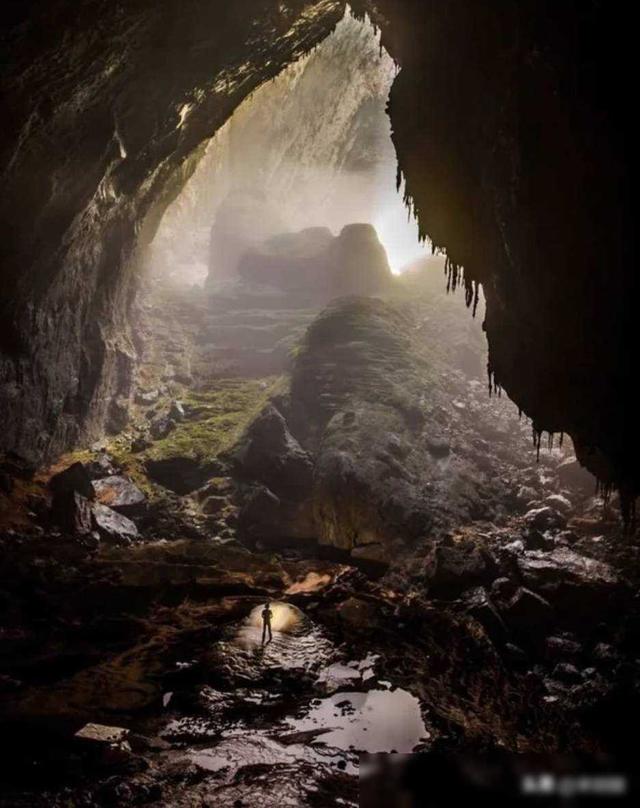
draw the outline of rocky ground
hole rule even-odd
[[[441,274],[415,270],[383,299],[346,298],[322,310],[287,306],[287,299],[242,288],[211,302],[194,293],[157,286],[141,308],[139,326],[144,345],[135,402],[122,402],[121,420],[102,444],[60,459],[52,469],[30,469],[17,458],[4,458],[0,480],[0,721],[8,747],[0,806],[153,805],[190,806],[357,805],[358,752],[502,748],[612,754],[620,751],[623,729],[635,725],[640,681],[637,544],[620,525],[616,504],[596,497],[595,480],[578,466],[569,443],[534,446],[530,426],[507,399],[486,390],[483,334],[460,300],[444,294]],[[262,648],[257,611],[266,597],[274,598],[274,641]]]

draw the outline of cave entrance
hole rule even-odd
[[[428,531],[435,512],[457,524],[507,518],[514,509],[537,505],[563,490],[558,469],[569,450],[539,447],[546,473],[531,450],[531,427],[506,396],[487,397],[487,346],[483,330],[484,300],[468,311],[468,295],[447,293],[445,258],[422,241],[401,183],[386,105],[397,70],[370,22],[347,13],[321,45],[249,96],[207,144],[191,177],[165,212],[144,257],[150,283],[143,284],[140,326],[145,333],[133,411],[134,465],[156,485],[192,499],[194,511],[210,533],[312,553],[335,553],[381,569],[406,537],[419,541]],[[225,476],[243,485],[241,516],[229,516],[229,504],[212,481]],[[341,488],[369,491],[361,510],[342,498]],[[575,496],[589,501],[592,481],[587,479]],[[350,468],[364,469],[362,479],[349,478]]]
[[[150,248],[148,259],[152,271],[175,279],[214,288],[222,282],[236,279],[244,254],[253,249],[286,250],[282,237],[277,245],[273,239],[312,228],[317,229],[298,239],[293,249],[306,255],[348,225],[365,222],[373,226],[386,252],[391,272],[398,273],[430,252],[419,240],[417,224],[403,202],[403,188],[396,188],[397,164],[386,104],[397,68],[380,43],[379,34],[368,19],[358,20],[348,11],[334,31],[315,49],[248,97],[208,143],[194,174],[165,213]]]

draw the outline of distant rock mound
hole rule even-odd
[[[392,283],[392,275],[385,250],[378,238],[375,228],[369,224],[349,224],[335,238],[327,228],[308,228],[296,233],[280,234],[247,251],[238,264],[238,277],[246,283],[271,287],[297,295],[302,295],[316,303],[325,303],[335,298],[348,295],[375,295],[388,291]]]

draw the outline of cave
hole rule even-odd
[[[532,0],[262,0],[110,3],[40,0],[3,7],[2,266],[0,321],[0,725],[10,747],[0,785],[0,806],[203,805],[440,805],[436,796],[391,794],[428,780],[463,798],[470,770],[502,771],[505,783],[546,772],[624,774],[621,797],[632,799],[634,756],[625,741],[640,714],[637,497],[639,493],[634,304],[638,297],[631,198],[631,26],[599,2]],[[475,794],[496,801],[493,780],[474,777]]]

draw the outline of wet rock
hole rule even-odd
[[[542,531],[549,530],[561,529],[566,525],[566,520],[558,511],[551,507],[547,506],[538,508],[534,508],[530,510],[525,514],[524,519],[529,527]]]
[[[553,494],[545,498],[544,503],[545,505],[550,507],[561,513],[565,516],[569,515],[573,509],[573,506],[570,500],[565,496],[561,494]]]
[[[426,557],[425,566],[425,581],[430,595],[437,597],[450,598],[455,597],[465,590],[478,584],[488,584],[497,576],[496,564],[486,550],[469,541],[457,542],[457,543],[436,545]]]
[[[569,530],[564,530],[555,535],[555,542],[558,544],[570,545],[575,543],[578,539],[578,536],[573,531]]]
[[[549,636],[545,641],[545,655],[549,660],[566,659],[572,659],[580,655],[582,651],[582,647],[580,643],[574,640],[568,638],[555,636]]]
[[[519,502],[524,505],[536,500],[538,496],[538,492],[530,486],[526,486],[522,485],[524,486],[520,486],[516,494],[516,497]]]
[[[100,503],[92,503],[92,512],[93,524],[102,539],[110,543],[127,545],[139,537],[138,530],[134,522],[133,522],[125,516]]]
[[[125,515],[135,515],[141,513],[147,497],[129,478],[122,476],[110,476],[92,482],[97,501]]]
[[[555,545],[553,538],[533,528],[529,528],[523,535],[523,538],[525,545],[528,550],[551,550]]]
[[[540,633],[553,620],[554,614],[552,606],[541,596],[523,587],[519,587],[516,592],[503,609],[502,615],[509,626],[518,631],[527,632],[532,630],[536,633]]]
[[[507,602],[516,592],[518,588],[517,584],[509,578],[505,577],[500,577],[493,581],[490,590],[492,598],[500,602]]]
[[[233,452],[232,459],[241,475],[250,479],[267,485],[276,495],[297,499],[309,493],[313,479],[313,462],[309,455],[291,434],[283,417],[273,406],[269,405],[251,425]]]
[[[521,555],[525,550],[525,545],[523,539],[515,539],[504,546],[504,550],[509,554],[513,556]]]
[[[503,641],[507,633],[507,629],[501,616],[491,600],[487,591],[484,587],[477,587],[464,593],[462,598],[467,610],[485,629],[489,637],[495,642],[499,642]]]
[[[568,614],[574,613],[577,619],[588,614],[598,614],[614,606],[624,594],[624,589],[617,575],[611,567],[602,562],[577,553],[567,547],[559,546],[549,553],[531,551],[518,559],[518,566],[526,585],[530,586]]]
[[[87,498],[75,492],[61,493],[54,495],[52,506],[52,520],[64,531],[76,535],[87,535],[93,530],[92,513],[92,504]]]
[[[575,491],[584,496],[592,496],[596,490],[596,478],[585,468],[581,465],[575,456],[566,458],[558,467],[557,472],[561,487]]]
[[[49,481],[49,487],[54,495],[61,495],[70,494],[75,492],[88,499],[94,499],[94,493],[91,480],[86,468],[82,463],[76,462],[63,471],[51,477]]]

